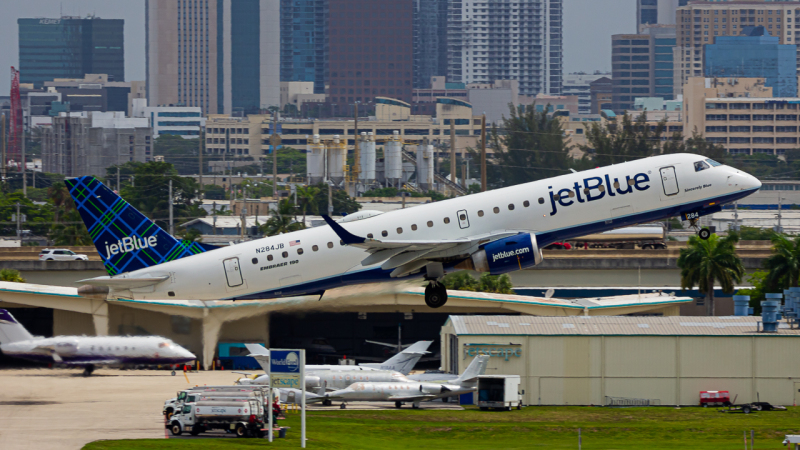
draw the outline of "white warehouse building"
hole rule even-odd
[[[173,106],[159,106],[155,107],[147,106],[147,99],[133,99],[132,113],[134,117],[142,117],[148,119],[153,130],[153,139],[157,138],[162,134],[178,135],[185,139],[195,139],[199,137],[201,128],[205,127],[206,118],[203,116],[201,107]]]
[[[757,333],[756,328],[762,317],[604,316],[541,317],[537,316],[465,316],[451,315],[441,330],[442,368],[453,373],[461,373],[477,354],[491,355],[486,375],[517,375],[521,377],[520,391],[525,405],[602,405],[625,404],[648,405],[699,405],[699,391],[727,390],[740,403],[760,400],[779,405],[791,405],[800,399],[800,360],[795,353],[800,343],[800,329],[790,329],[782,322],[777,333]]]

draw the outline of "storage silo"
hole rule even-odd
[[[402,165],[402,144],[399,136],[399,132],[395,130],[390,138],[386,143],[384,149],[385,172],[385,176],[389,185],[398,186],[401,179],[403,170]]]
[[[307,175],[309,184],[317,184],[324,181],[325,177],[325,145],[320,142],[320,138],[318,134],[315,134],[310,142],[307,135]]]
[[[424,191],[433,190],[434,188],[434,156],[433,145],[421,144],[417,146],[416,156],[417,160],[416,175],[419,188]]]
[[[328,170],[329,178],[333,183],[338,185],[344,180],[345,172],[345,167],[347,151],[344,141],[339,135],[334,135],[333,141],[329,144],[327,149],[328,159]]]
[[[359,140],[360,152],[360,166],[359,181],[366,183],[372,183],[375,179],[376,153],[376,147],[373,134],[371,131],[368,135],[366,132],[362,132],[360,142]]]

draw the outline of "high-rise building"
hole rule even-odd
[[[678,7],[688,4],[688,0],[636,0],[637,11],[636,15],[637,27],[637,32],[642,33],[647,25],[674,25],[676,22],[676,11]]]
[[[678,8],[676,17],[677,37],[677,45],[675,57],[675,94],[682,94],[682,86],[691,77],[702,77],[705,71],[703,66],[705,46],[713,44],[718,36],[739,36],[746,26],[763,26],[770,35],[778,37],[780,44],[795,44],[800,38],[800,4],[796,1],[769,2],[757,1],[693,2]]]
[[[534,95],[541,93],[559,95],[562,89],[562,61],[563,57],[562,36],[562,0],[466,0],[448,2],[448,81],[467,83],[488,83],[497,80],[519,80],[519,93],[523,95]]]
[[[432,89],[431,78],[447,75],[447,28],[448,0],[413,0],[414,15],[413,22],[414,44],[414,65],[413,74],[414,78],[413,85],[414,89]]]
[[[124,81],[124,19],[103,19],[95,17],[82,18],[65,16],[57,19],[40,18],[32,19],[18,19],[19,35],[19,66],[21,83],[31,83],[37,88],[43,87],[44,82],[60,78],[83,78],[86,74],[97,73],[108,74],[111,81]]]
[[[613,84],[611,78],[603,77],[590,83],[591,109],[590,114],[600,114],[601,110],[611,109],[613,97]]]
[[[155,106],[200,106],[205,114],[213,113],[240,114],[252,113],[280,104],[280,0],[146,0],[146,47],[148,104]]]
[[[612,109],[618,113],[633,109],[634,99],[638,97],[661,97],[669,100],[674,98],[673,85],[673,50],[675,46],[675,27],[666,25],[646,26],[645,34],[625,35],[612,35],[612,78],[613,82]]]
[[[324,78],[324,71],[325,31],[326,27],[325,14],[325,0],[280,0],[281,54],[281,82],[314,82],[314,93],[321,94],[325,93]]]
[[[704,65],[704,77],[727,77],[766,78],[766,87],[773,87],[773,97],[797,97],[797,67],[796,62],[797,48],[795,44],[779,44],[779,38],[768,35],[762,25],[744,30],[744,36],[721,36],[716,38],[716,43],[705,46]]]
[[[327,0],[326,15],[325,65],[326,69],[325,83],[329,100],[337,109],[355,102],[373,102],[376,97],[389,97],[410,102],[412,94],[413,48],[413,0]]]

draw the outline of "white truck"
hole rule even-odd
[[[253,392],[259,392],[262,397],[266,397],[267,387],[259,385],[257,386],[236,386],[224,385],[222,386],[198,386],[177,392],[176,397],[166,400],[163,407],[162,412],[169,419],[171,415],[182,408],[185,403],[193,403],[201,400],[201,396],[207,397],[213,394],[218,394],[214,396],[246,396]]]
[[[515,407],[519,410],[522,404],[521,396],[519,392],[520,379],[520,375],[483,375],[478,377],[478,405],[481,411],[485,411],[490,409],[510,410]]]
[[[264,427],[266,427],[264,405],[262,401],[255,397],[248,399],[235,399],[204,401],[200,401],[193,403],[185,403],[179,412],[175,412],[169,420],[168,427],[174,436],[180,435],[185,431],[195,436],[202,432],[216,429],[228,431],[235,433],[237,437],[264,437]]]

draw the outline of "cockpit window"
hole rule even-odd
[[[722,165],[722,164],[711,159],[707,159],[706,162],[712,166],[714,167]]]
[[[708,169],[711,167],[709,165],[702,161],[698,161],[694,163],[695,171],[697,172]]]

